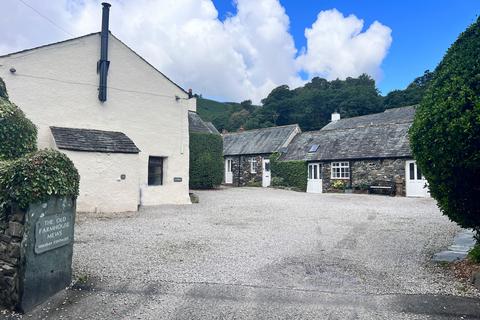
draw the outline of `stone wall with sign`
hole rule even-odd
[[[0,230],[0,303],[9,308],[24,312],[43,302],[52,295],[69,286],[71,281],[75,215],[75,201],[71,198],[53,198],[46,202],[33,204],[25,211],[17,209],[13,209],[5,222],[5,228]]]

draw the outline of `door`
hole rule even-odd
[[[271,179],[270,160],[268,159],[263,159],[262,163],[262,187],[269,187],[271,183]]]
[[[228,184],[232,184],[233,182],[233,174],[232,170],[233,164],[233,159],[231,158],[226,158],[225,161],[225,183]]]
[[[308,166],[308,173],[307,188],[307,192],[310,193],[322,193],[322,189],[321,168],[321,164],[319,163],[309,163]]]
[[[430,197],[427,180],[425,178],[422,174],[415,161],[411,160],[406,162],[406,193],[406,197]]]

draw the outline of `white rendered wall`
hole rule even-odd
[[[81,212],[113,212],[136,211],[139,201],[139,177],[138,170],[139,158],[138,154],[102,153],[82,152],[62,150],[74,163],[81,177],[79,196],[77,200],[77,210]],[[121,174],[125,175],[125,180],[121,179]]]
[[[141,151],[137,165],[139,177],[138,190],[141,195],[140,201],[142,205],[173,204],[181,204],[190,203],[188,192],[189,162],[188,110],[195,108],[195,100],[188,100],[188,95],[138,56],[113,36],[109,36],[109,52],[110,68],[108,74],[108,83],[107,102],[101,103],[98,99],[98,83],[99,79],[96,68],[100,50],[100,34],[94,34],[85,37],[0,58],[0,75],[5,81],[11,101],[18,105],[38,127],[38,143],[40,148],[54,147],[50,126],[120,131],[132,139]],[[163,186],[151,187],[147,185],[148,163],[148,155],[166,157],[166,167]],[[182,178],[182,182],[173,182],[174,177]],[[11,66],[17,70],[13,75],[9,71]],[[93,202],[84,206],[95,206]],[[77,166],[82,164],[75,162]]]

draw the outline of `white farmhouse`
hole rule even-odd
[[[77,203],[77,210],[103,212],[136,211],[140,205],[177,204],[190,203],[188,190],[189,156],[188,111],[196,111],[196,100],[151,65],[108,31],[109,4],[103,4],[102,32],[87,35],[61,42],[0,56],[0,76],[6,83],[10,100],[20,107],[38,128],[38,148],[57,148],[66,154],[75,164],[81,176],[80,193]]]

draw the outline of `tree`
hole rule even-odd
[[[394,90],[387,94],[387,95],[384,99],[384,105],[386,109],[395,108],[405,106],[416,105],[420,103],[433,77],[434,73],[426,70],[422,76],[415,78],[413,82],[409,84],[405,90]]]
[[[423,173],[429,182],[430,192],[437,201],[440,208],[450,219],[467,228],[474,228],[480,237],[480,202],[478,198],[480,193],[480,38],[480,18],[463,33],[449,49],[441,62],[436,69],[430,86],[417,110],[413,126],[410,131],[411,144],[414,156]]]

